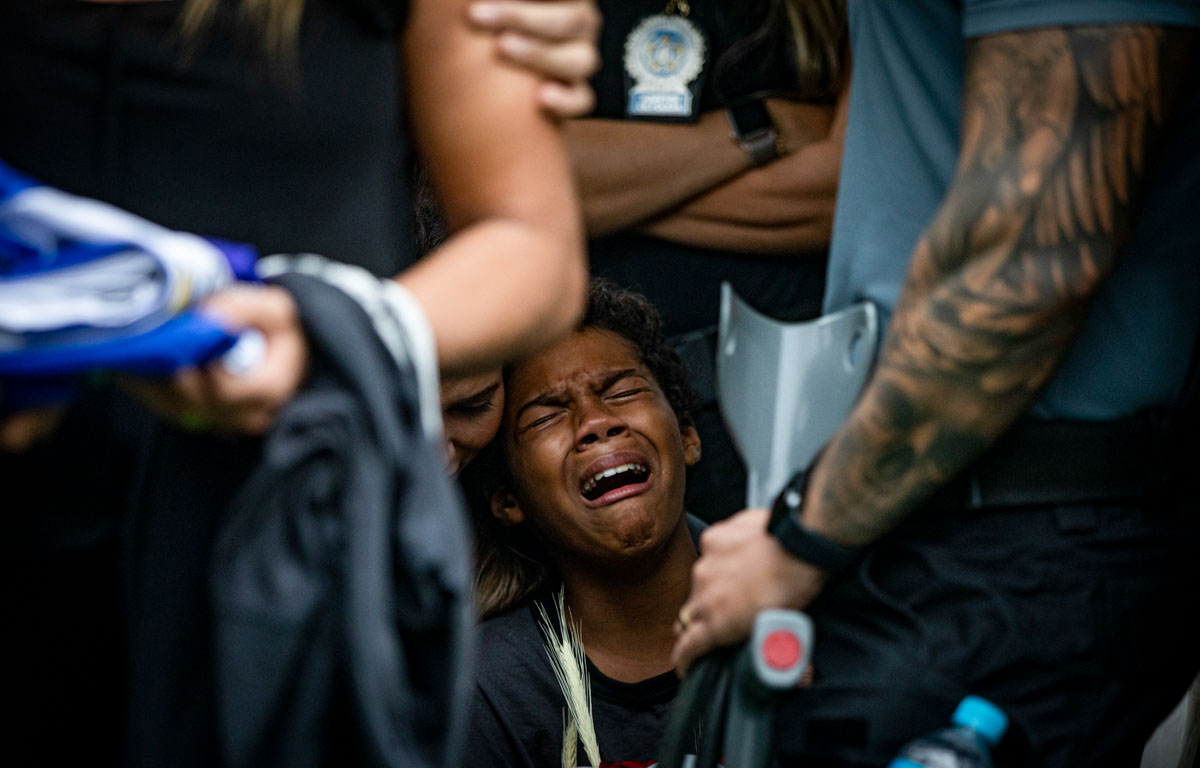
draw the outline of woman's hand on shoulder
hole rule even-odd
[[[601,25],[601,17],[594,0],[476,0],[467,6],[468,21],[475,27],[497,33],[497,50],[505,60],[534,72],[544,80],[537,92],[539,103],[551,115],[563,119],[585,116],[594,108],[595,96],[587,80],[598,70],[600,63],[597,42]]]

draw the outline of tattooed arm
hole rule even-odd
[[[1110,25],[1026,30],[974,39],[968,42],[961,149],[954,180],[942,205],[920,239],[874,375],[854,411],[830,443],[811,478],[803,512],[805,526],[855,546],[878,538],[985,450],[1030,407],[1083,324],[1089,300],[1109,274],[1128,235],[1160,131],[1179,85],[1171,77],[1196,35],[1188,30],[1162,27]],[[751,510],[706,530],[688,604],[690,623],[680,634],[675,659],[682,667],[712,646],[741,640],[757,610],[775,606],[805,607],[824,586],[824,573],[790,556],[765,532],[766,510]]]
[[[956,175],[945,201],[918,243],[875,375],[857,408],[829,446],[825,462],[814,473],[805,523],[840,540],[858,545],[875,539],[983,452],[1029,408],[1081,329],[1089,300],[1112,269],[1127,238],[1160,129],[1173,98],[1169,75],[1193,35],[1187,31],[1157,27],[1113,25],[1013,32],[973,40],[968,47],[961,150]]]

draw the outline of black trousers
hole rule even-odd
[[[89,391],[66,413],[55,435],[22,455],[0,454],[0,616],[0,679],[12,704],[0,730],[4,745],[2,763],[16,765],[118,765],[124,741],[127,662],[120,567],[122,519],[127,491],[133,476],[134,432],[150,417],[125,400],[107,391]]]
[[[1145,740],[1182,695],[1200,667],[1200,641],[1192,629],[1200,612],[1200,520],[1194,511],[1101,505],[940,512],[917,515],[873,549],[852,574],[830,585],[811,611],[816,627],[813,686],[784,702],[777,719],[776,742],[782,765],[884,766],[906,740],[947,725],[956,703],[967,693],[982,695],[1004,708],[1012,723],[995,756],[999,766],[1137,766]]]
[[[138,403],[108,389],[89,391],[69,409],[55,435],[23,456],[0,454],[0,510],[4,534],[0,538],[0,679],[16,710],[3,722],[4,749],[0,763],[18,765],[161,766],[213,765],[216,759],[207,572],[209,548],[222,519],[218,514],[254,455],[248,445],[164,430]]]

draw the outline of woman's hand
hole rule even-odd
[[[247,370],[235,373],[220,359],[200,368],[187,368],[165,382],[137,379],[129,380],[129,385],[161,415],[189,430],[260,435],[270,428],[280,408],[294,396],[307,372],[309,352],[293,298],[284,290],[274,286],[237,285],[216,294],[203,305],[202,310],[230,329],[254,329],[264,336],[265,346],[261,361]]]
[[[60,406],[49,406],[18,411],[0,417],[0,452],[22,453],[28,450],[35,444],[49,437],[55,431],[63,416],[65,410]],[[0,390],[0,403],[4,393]]]
[[[467,17],[475,27],[497,33],[497,46],[503,59],[534,72],[544,80],[537,93],[539,102],[543,109],[558,118],[574,118],[588,114],[594,106],[595,96],[587,81],[598,69],[600,60],[596,45],[602,19],[593,0],[477,0],[468,6]]]

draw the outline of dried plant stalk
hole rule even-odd
[[[577,631],[567,619],[564,590],[560,590],[556,597],[558,616],[557,628],[542,604],[538,604],[543,633],[546,639],[548,657],[566,701],[570,720],[575,729],[592,766],[600,766],[600,759],[591,706],[590,679],[588,675],[584,650]]]

